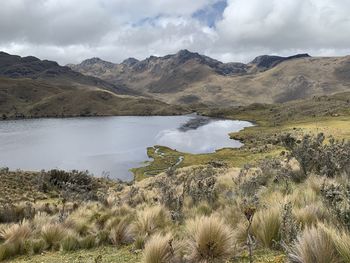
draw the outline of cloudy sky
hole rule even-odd
[[[291,55],[297,53],[309,53],[315,56],[329,56],[350,54],[350,0],[344,0],[8,0],[1,2],[0,15],[0,50],[18,55],[34,55],[42,59],[57,60],[60,64],[77,63],[86,58],[97,57],[114,62],[119,62],[128,57],[143,59],[151,55],[163,55],[176,52],[181,49],[187,49],[208,55],[223,61],[239,61],[246,62],[261,54]]]

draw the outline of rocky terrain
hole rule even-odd
[[[349,91],[350,85],[350,57],[324,57],[317,58],[311,57],[307,54],[301,54],[288,57],[270,56],[266,55],[257,57],[248,64],[240,63],[224,63],[200,54],[181,49],[177,54],[160,57],[152,56],[142,61],[132,58],[126,60],[119,64],[104,61],[98,58],[88,59],[77,65],[67,65],[72,69],[86,75],[97,77],[116,85],[123,85],[139,93],[173,104],[202,104],[218,106],[244,105],[256,102],[265,103],[285,102],[297,99],[310,98],[316,95],[325,95],[340,92]]]

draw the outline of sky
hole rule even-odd
[[[308,53],[313,56],[340,56],[350,54],[350,0],[345,0],[3,0],[0,6],[0,50],[10,53],[24,56],[33,55],[40,58],[58,61],[62,65],[69,63],[78,63],[87,58],[98,57],[108,61],[118,63],[129,57],[144,59],[152,55],[161,56],[175,53],[182,49],[186,49],[213,57],[224,62],[247,62],[259,55],[265,54],[286,56],[298,53]]]

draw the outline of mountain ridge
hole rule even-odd
[[[132,90],[121,84],[113,84],[92,76],[87,76],[73,70],[66,66],[60,66],[57,62],[45,60],[41,60],[32,56],[22,57],[2,52],[0,54],[0,119],[15,118],[62,117],[81,116],[137,115],[168,115],[188,113],[188,110],[178,106],[170,105],[160,101],[142,96],[136,91]]]
[[[113,67],[107,68],[100,63],[90,63],[88,67],[80,64],[69,66],[74,70],[86,75],[98,77],[108,82],[126,86],[142,94],[173,104],[192,104],[203,103],[208,105],[219,106],[244,105],[256,102],[261,103],[275,103],[304,98],[309,98],[315,95],[326,95],[349,90],[350,78],[346,77],[350,74],[350,69],[347,65],[350,57],[326,58],[312,57],[305,53],[286,57],[265,55],[257,57],[247,64],[236,62],[224,63],[204,55],[186,50],[181,50],[177,53],[160,57],[152,56],[140,61],[135,59],[132,64],[114,63]]]

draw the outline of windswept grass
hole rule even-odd
[[[164,236],[160,234],[156,234],[151,237],[151,239],[146,243],[142,262],[145,263],[181,263],[180,253],[178,245],[174,244],[174,240],[171,234],[168,234]]]
[[[130,228],[129,220],[128,218],[124,218],[120,220],[119,221],[119,222],[114,224],[111,228],[109,237],[113,245],[121,245],[131,243],[132,239],[131,226]]]
[[[62,225],[58,224],[48,224],[42,227],[41,235],[46,244],[47,248],[50,249],[54,250],[58,250],[60,246],[60,241],[67,235],[67,231]]]
[[[281,210],[279,206],[261,210],[257,212],[254,216],[252,226],[252,233],[256,238],[260,245],[266,248],[271,248],[279,242],[280,238],[280,234],[281,214]]]
[[[212,216],[210,217],[202,217],[191,220],[187,223],[188,247],[188,253],[189,251],[188,259],[192,262],[215,262],[213,261],[223,262],[231,257],[235,254],[235,246],[232,231],[229,226],[224,223],[221,219],[217,217]]]
[[[289,252],[288,257],[291,263],[296,263],[335,263],[339,262],[339,258],[337,254],[336,248],[333,242],[331,237],[322,225],[307,227],[297,238],[293,245],[289,248]]]
[[[149,235],[150,235],[156,231],[165,228],[168,223],[169,225],[170,219],[170,215],[169,213],[164,207],[160,206],[155,206],[153,207],[147,207],[137,213],[137,217],[135,222],[133,223],[132,228],[134,233],[144,235],[142,234]]]
[[[344,262],[350,262],[350,233],[345,230],[340,231],[336,229],[330,227],[326,227],[328,228],[325,228],[326,233],[330,236],[339,255],[343,263]]]
[[[22,242],[28,238],[31,234],[32,230],[29,223],[25,220],[18,224],[13,224],[1,229],[0,234],[0,238],[4,240],[6,242],[4,243],[9,243],[13,242],[22,241]]]

